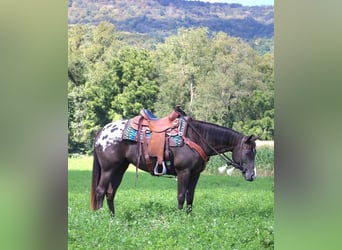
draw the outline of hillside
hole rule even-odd
[[[147,0],[143,1],[123,0],[69,0],[69,13],[68,20],[69,24],[96,24],[102,21],[106,21],[114,24],[117,30],[134,33],[145,34],[160,40],[171,34],[175,34],[178,28],[200,27],[207,26],[211,32],[223,31],[231,36],[240,37],[246,41],[258,38],[267,39],[273,39],[274,31],[274,11],[273,6],[257,6],[249,7],[238,4],[215,3],[211,3],[195,1],[173,0]]]

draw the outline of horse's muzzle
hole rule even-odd
[[[244,176],[246,181],[254,181],[256,179],[256,175],[255,172],[254,172],[250,174],[249,175],[248,171],[244,171],[243,173],[242,171],[243,176]]]
[[[248,182],[249,181],[253,181],[257,178],[256,177],[254,173],[252,175],[248,177],[246,175],[245,178]]]

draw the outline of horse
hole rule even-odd
[[[223,154],[226,158],[228,164],[241,171],[242,175],[246,181],[254,181],[257,175],[255,166],[256,146],[255,141],[258,137],[252,135],[248,136],[229,128],[211,123],[194,119],[183,115],[186,113],[179,113],[179,117],[185,117],[187,122],[187,127],[186,134],[181,136],[185,142],[182,146],[169,148],[173,164],[164,173],[177,177],[177,191],[178,209],[182,210],[186,199],[186,212],[189,213],[192,211],[195,189],[201,173],[205,168],[205,166],[210,156]],[[93,164],[91,186],[91,197],[90,206],[93,211],[97,210],[103,207],[104,197],[106,197],[108,207],[112,215],[115,215],[114,202],[114,198],[117,190],[129,165],[132,164],[138,168],[154,175],[162,175],[158,171],[153,173],[147,165],[147,161],[141,160],[141,154],[136,153],[141,151],[141,142],[131,140],[123,139],[123,134],[129,120],[119,120],[106,125],[96,134],[93,157]],[[227,158],[223,153],[231,151],[232,159]],[[157,160],[153,158],[154,164]]]

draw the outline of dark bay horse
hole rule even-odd
[[[114,200],[115,194],[130,163],[134,165],[139,165],[139,169],[150,172],[145,164],[138,159],[138,144],[134,141],[122,139],[123,132],[128,119],[107,124],[103,129],[98,132],[95,141],[94,157],[91,188],[91,207],[93,211],[102,208],[104,197],[106,196],[108,207],[112,214],[114,214]],[[189,118],[187,131],[185,137],[196,144],[200,146],[208,157],[230,151],[232,155],[231,165],[240,170],[246,181],[252,181],[256,179],[255,159],[256,151],[255,136],[247,136],[231,129],[206,122],[190,119]],[[182,209],[186,199],[187,212],[191,212],[194,197],[194,193],[200,174],[204,169],[207,161],[201,157],[199,153],[188,145],[184,144],[183,146],[170,148],[174,161],[174,170],[171,174],[177,176],[178,192],[177,196],[178,202],[178,209]]]

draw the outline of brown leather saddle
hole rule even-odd
[[[133,129],[137,130],[137,142],[144,147],[144,157],[147,167],[152,174],[157,175],[163,175],[167,173],[167,168],[164,162],[169,160],[168,158],[169,144],[167,140],[171,133],[178,133],[178,129],[180,125],[180,115],[186,114],[180,110],[176,107],[168,116],[162,118],[158,118],[150,111],[145,109],[141,110],[140,115],[137,116],[131,119],[130,125]],[[154,168],[150,157],[156,157],[157,159],[156,163]],[[139,145],[139,150],[138,156],[140,160],[141,154],[141,149]],[[148,133],[151,136],[147,136]],[[139,136],[142,134],[142,137]]]

